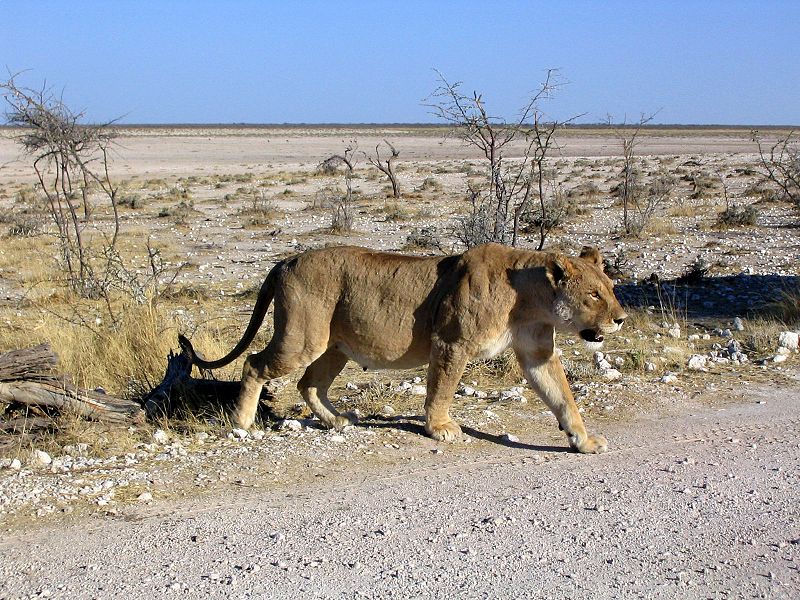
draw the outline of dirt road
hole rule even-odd
[[[378,473],[353,467],[353,474],[318,486],[269,492],[245,490],[222,497],[136,509],[122,516],[0,538],[0,598],[53,597],[63,598],[244,597],[268,598],[351,597],[442,598],[797,598],[800,594],[800,490],[799,392],[755,390],[744,403],[702,409],[678,418],[648,419],[606,430],[615,449],[601,456],[584,456],[521,444],[465,459],[443,451],[413,469],[406,466]]]

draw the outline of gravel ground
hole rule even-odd
[[[800,594],[800,508],[797,494],[800,471],[800,446],[796,436],[800,393],[795,389],[758,388],[736,404],[692,409],[666,418],[645,417],[626,425],[608,424],[603,430],[613,441],[611,453],[593,457],[518,444],[484,453],[435,452],[414,466],[353,467],[350,474],[272,491],[244,490],[211,498],[156,503],[132,509],[118,516],[7,534],[0,539],[0,598],[54,597],[63,598],[238,597],[283,598],[423,597],[430,598],[562,597],[575,598],[797,598]]]

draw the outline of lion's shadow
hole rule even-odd
[[[693,319],[730,321],[737,317],[750,317],[767,314],[787,291],[800,289],[800,277],[792,275],[756,275],[742,274],[727,276],[709,276],[691,272],[686,275],[668,280],[660,280],[656,275],[643,282],[626,282],[617,284],[613,290],[624,307],[642,309],[652,307],[665,313]]]
[[[423,417],[412,415],[399,415],[391,417],[381,417],[371,416],[359,421],[356,426],[373,429],[397,429],[418,435],[427,438],[423,423]],[[536,452],[570,453],[574,452],[570,447],[532,444],[516,441],[512,441],[503,436],[489,433],[467,426],[461,425],[462,432],[471,438],[496,444],[505,447]]]

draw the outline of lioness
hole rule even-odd
[[[530,385],[554,413],[572,448],[588,454],[607,450],[605,437],[587,434],[554,346],[555,330],[572,331],[588,342],[602,342],[605,334],[619,330],[627,316],[614,295],[612,282],[603,272],[599,250],[585,247],[578,258],[486,244],[456,256],[422,257],[374,251],[357,247],[339,247],[310,251],[279,262],[269,273],[261,288],[250,321],[239,343],[223,358],[211,361],[198,357],[188,340],[181,338],[181,344],[198,368],[214,369],[229,364],[247,349],[262,323],[274,297],[274,335],[264,350],[246,357],[240,392],[232,418],[238,426],[246,428],[253,424],[262,385],[268,380],[302,368],[306,369],[297,386],[310,409],[326,426],[338,429],[352,422],[333,408],[327,397],[328,388],[350,358],[366,368],[410,368],[428,363],[425,431],[436,440],[454,440],[461,437],[461,427],[449,416],[449,408],[468,360],[492,357],[512,347]]]

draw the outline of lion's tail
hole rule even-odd
[[[179,334],[178,341],[183,351],[188,357],[192,364],[204,369],[216,369],[227,365],[239,357],[251,344],[264,320],[265,316],[274,297],[278,269],[284,264],[280,261],[269,273],[261,287],[248,325],[242,337],[233,349],[225,356],[219,359],[211,361],[205,359],[194,350],[190,341],[184,336]]]

